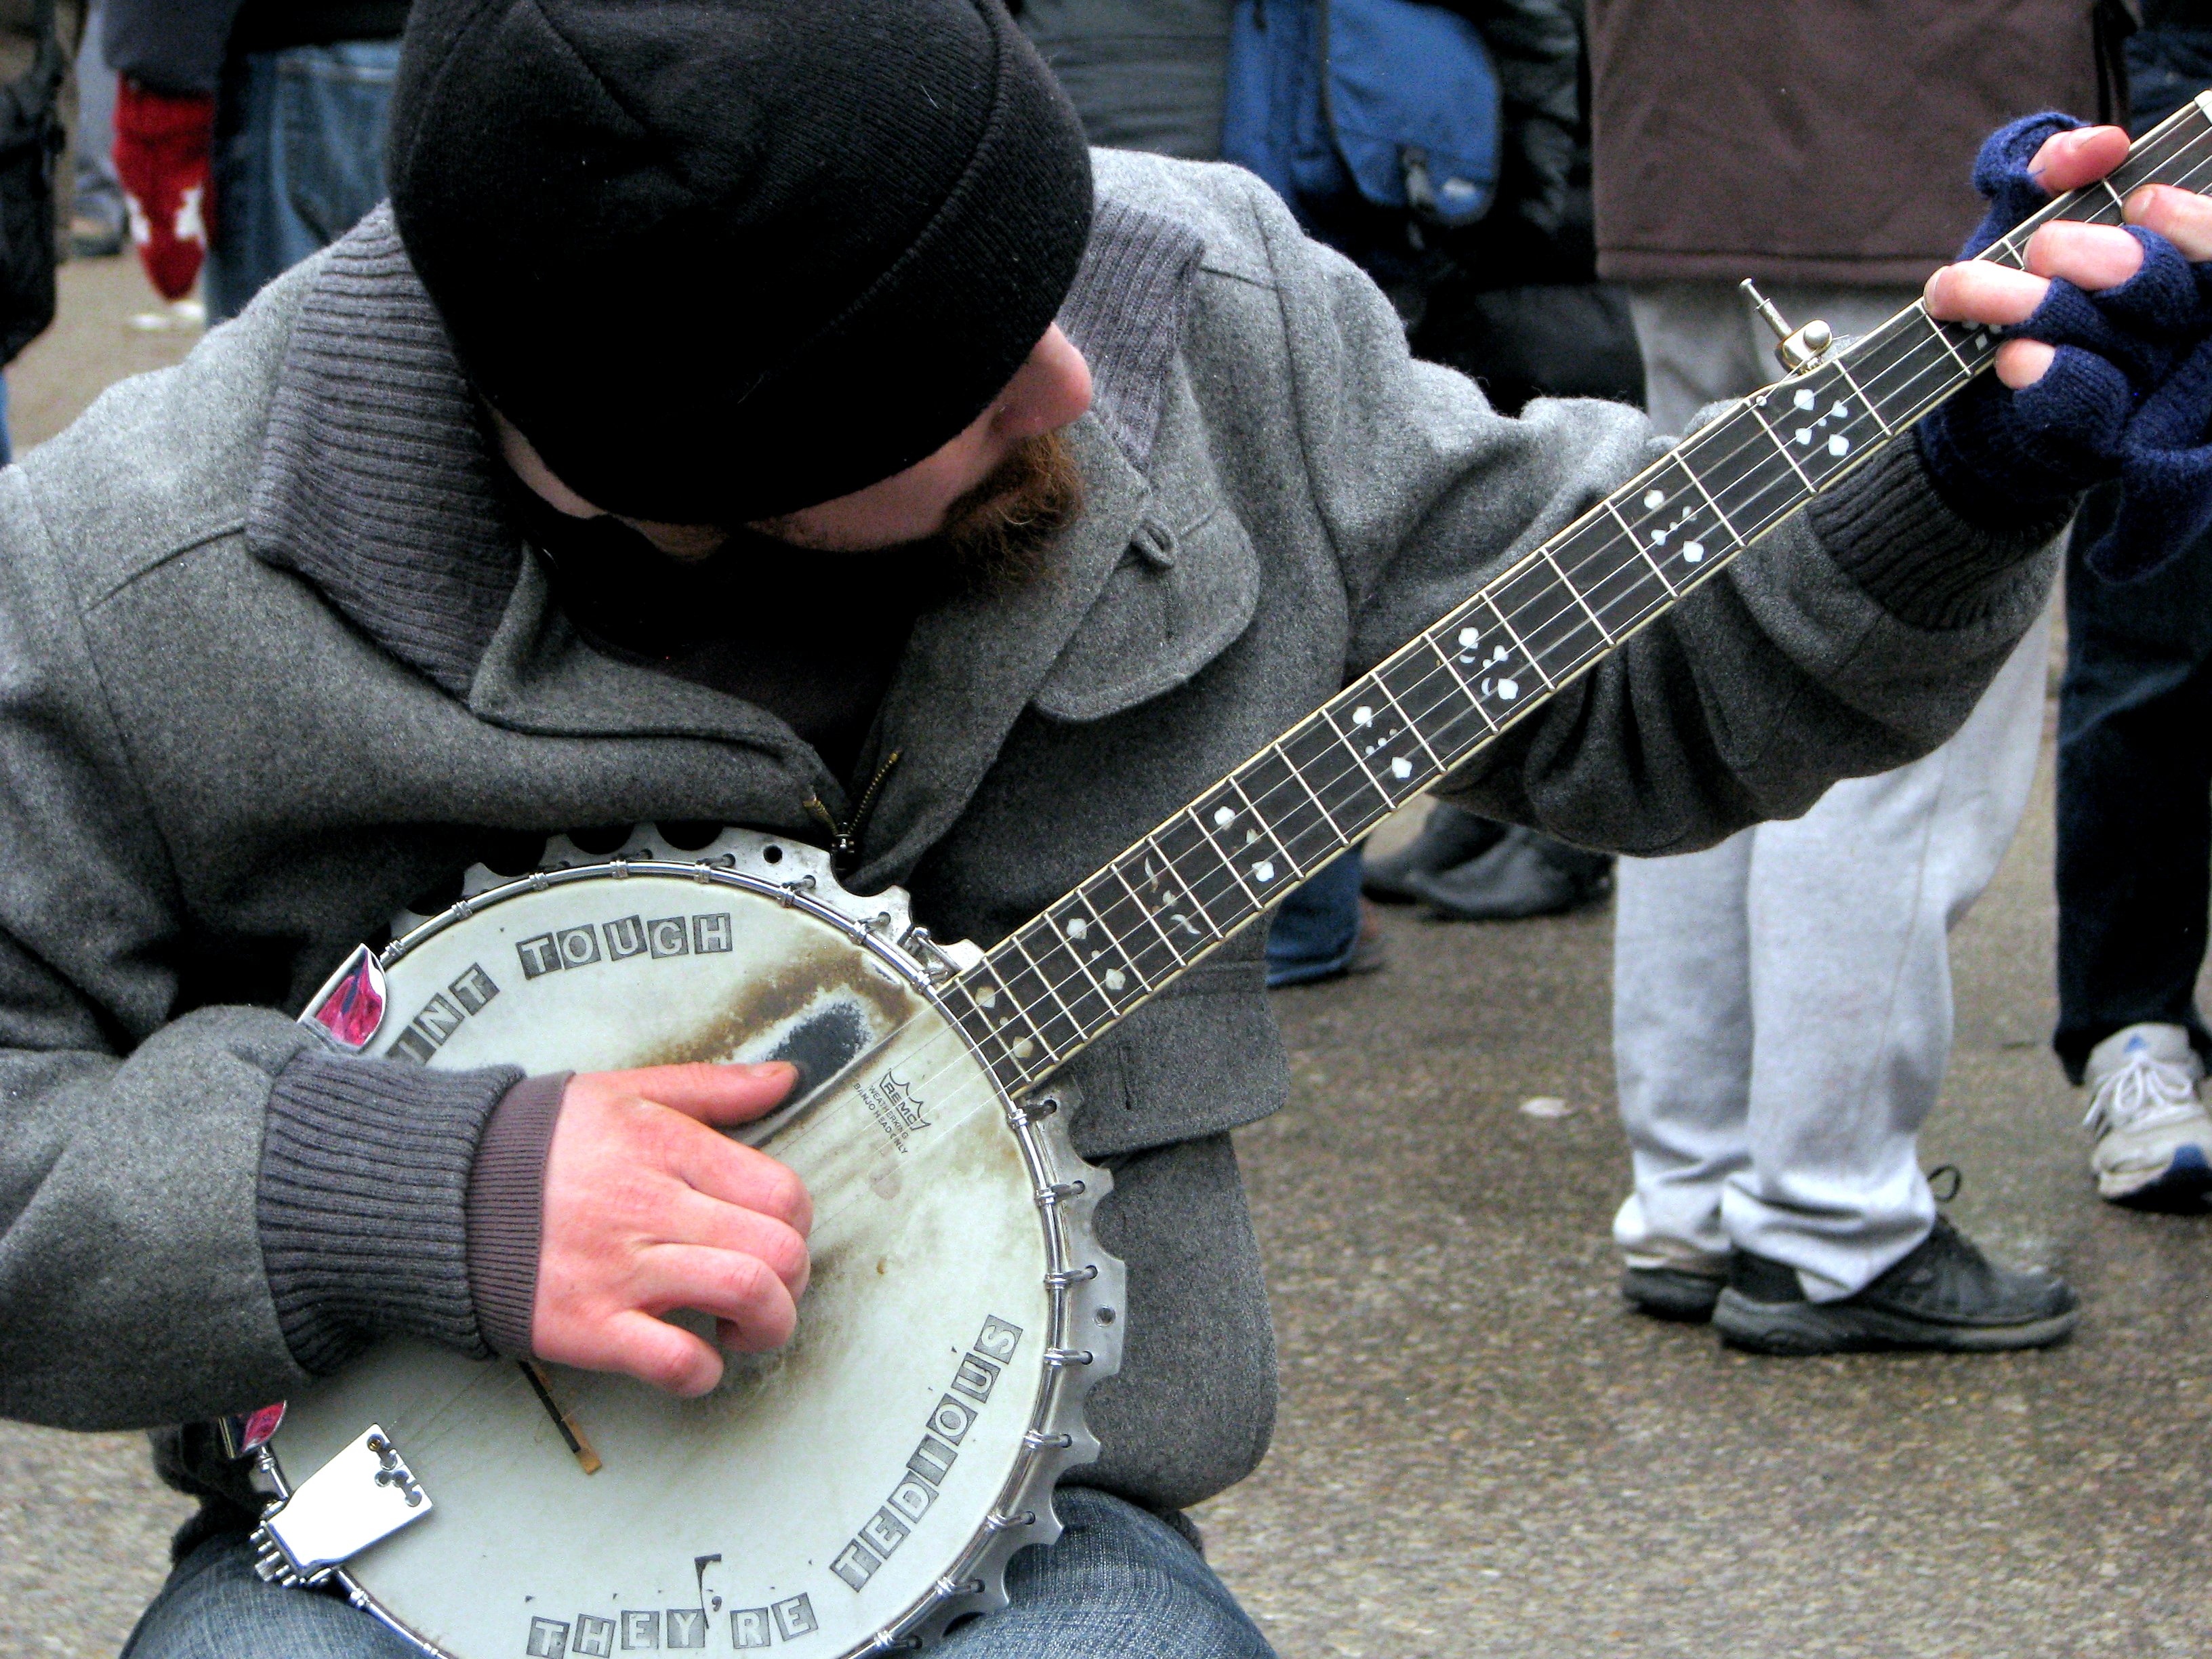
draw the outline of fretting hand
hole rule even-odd
[[[1959,509],[1989,522],[2027,524],[2061,514],[2083,489],[2117,477],[2127,489],[2119,521],[2089,557],[2106,575],[2141,574],[2212,526],[2212,202],[2185,190],[2154,185],[2131,192],[2123,206],[2128,228],[2055,221],[2037,230],[2024,247],[2025,270],[1977,258],[1943,268],[1927,284],[1928,309],[1939,319],[1994,325],[2008,335],[1996,355],[1994,380],[1979,383],[1921,424],[1921,449],[1939,486]],[[1992,213],[1968,247],[1984,246],[2050,196],[2103,179],[2126,155],[2126,136],[2114,126],[2052,131],[2057,118],[2035,118],[1998,133],[1984,149],[1975,181],[1992,200]]]
[[[768,1351],[788,1340],[795,1328],[797,1300],[808,1283],[811,1201],[799,1179],[781,1164],[717,1132],[763,1116],[788,1094],[797,1074],[788,1064],[698,1065],[577,1075],[568,1082],[550,1146],[544,1181],[543,1238],[531,1338],[538,1358],[572,1366],[627,1373],[683,1397],[704,1395],[720,1380],[724,1363],[714,1346],[659,1316],[680,1308],[714,1315],[723,1346],[742,1352]]]

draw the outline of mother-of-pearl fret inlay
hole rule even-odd
[[[996,946],[945,989],[947,1005],[981,1054],[1011,1091],[1029,1089],[1340,854],[1399,805],[1438,781],[1824,489],[1837,483],[1990,365],[1998,343],[1989,329],[1935,320],[1917,304],[1798,374],[1730,408],[1538,547]],[[1984,257],[2019,268],[2034,226],[2052,216],[2118,224],[2126,194],[2145,182],[2212,189],[2212,94],[2139,139],[2110,182],[2056,203],[1995,245]]]

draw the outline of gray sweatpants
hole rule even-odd
[[[1793,1266],[1815,1300],[1850,1295],[1917,1245],[1932,1226],[1934,1202],[1918,1164],[1916,1135],[1935,1104],[1948,1062],[1954,1018],[1946,935],[1988,884],[2023,815],[2041,733],[2049,636],[2048,618],[2030,630],[1960,732],[1926,758],[1885,775],[1836,784],[1803,818],[1756,826],[1702,854],[1620,863],[1615,935],[1614,1046],[1620,1109],[1632,1148],[1635,1189],[1617,1214],[1613,1231],[1630,1266],[1717,1267],[1733,1245]],[[1742,395],[1774,376],[1768,342],[1727,283],[1680,283],[1632,295],[1656,423],[1674,430],[1705,402]],[[1911,290],[1771,291],[1792,324],[1820,316],[1841,334],[1862,333],[1914,297]]]

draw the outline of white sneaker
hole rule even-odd
[[[2212,1194],[2212,1125],[2197,1096],[2206,1071],[2182,1026],[2162,1024],[2139,1024],[2122,1029],[2097,1045],[2088,1059],[2085,1079],[2092,1095],[2084,1123],[2099,1136],[2092,1160],[2101,1197],[2113,1202],[2155,1207],[2187,1207]]]

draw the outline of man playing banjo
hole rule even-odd
[[[727,1351],[765,1352],[805,1328],[810,1194],[778,1161],[716,1132],[769,1112],[794,1082],[782,1063],[530,1077],[343,1054],[292,1017],[353,948],[463,867],[582,826],[690,821],[836,843],[852,891],[902,886],[938,938],[994,941],[1660,454],[1634,410],[1542,401],[1505,420],[1462,377],[1413,362],[1380,294],[1240,171],[1086,149],[1072,112],[995,0],[417,0],[395,96],[387,209],[275,284],[177,368],[124,384],[0,482],[0,1413],[81,1429],[204,1423],[301,1393],[387,1338],[613,1373],[686,1397],[715,1388],[725,1356],[670,1311],[711,1316]],[[1805,809],[1833,778],[1898,766],[1949,733],[2045,599],[2051,541],[2081,489],[2119,465],[2100,386],[2139,399],[2183,395],[2174,343],[2202,336],[2185,260],[2212,257],[2212,205],[2159,187],[2130,199],[2130,231],[2073,224],[2039,232],[2022,270],[1954,265],[1930,284],[1936,316],[2035,329],[1997,349],[1996,374],[1863,465],[1517,725],[1449,786],[1474,808],[1590,846],[1659,854]],[[1211,957],[1075,1060],[1077,1150],[1115,1173],[1100,1231],[1127,1269],[1127,1350],[1087,1413],[1103,1450],[1060,1491],[1062,1541],[1014,1557],[1010,1607],[946,1638],[957,1654],[1263,1655],[1267,1644],[1203,1562],[1180,1513],[1255,1467],[1273,1423],[1273,1337],[1228,1133],[1279,1108],[1286,1084],[1251,935]],[[133,1658],[404,1655],[408,1642],[337,1597],[261,1583],[246,1539],[257,1499],[211,1428],[158,1436],[166,1473],[206,1499]],[[2012,156],[2050,194],[2101,178],[2126,149],[2116,129],[2079,129]],[[1979,1285],[1967,1318],[2036,1317],[2042,1281],[1973,1261],[1930,1294]],[[559,1638],[569,1652],[607,1652],[598,1622]]]

